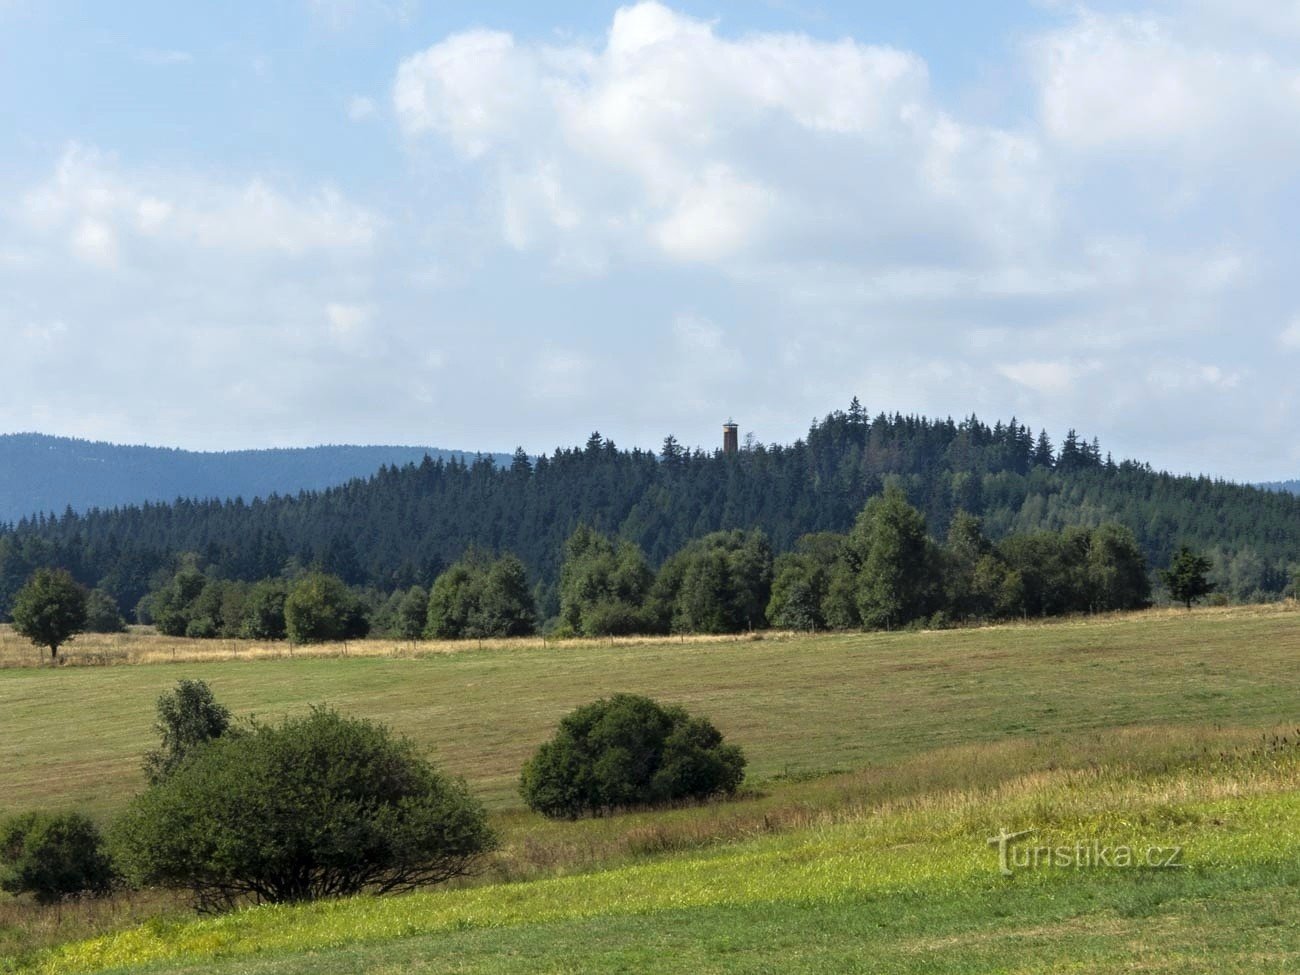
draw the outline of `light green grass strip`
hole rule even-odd
[[[988,822],[1002,812],[1013,829],[1032,821],[1035,800],[989,806],[972,823],[969,809],[906,812],[739,844],[596,873],[533,882],[383,899],[365,898],[295,907],[265,907],[192,923],[151,925],[55,950],[33,969],[43,973],[91,972],[171,961],[200,962],[224,957],[315,952],[445,931],[654,913],[686,908],[774,903],[822,904],[911,893],[997,890],[1000,884],[1040,884],[1046,894],[1053,885],[1070,882],[1071,872],[1051,870],[1002,878],[996,874],[994,853],[982,842]],[[1200,802],[1141,804],[1133,793],[1110,814],[1077,810],[1078,816],[1047,815],[1052,824],[1040,839],[1052,843],[1089,839],[1137,846],[1183,844],[1190,872],[1225,871],[1268,863],[1294,862],[1300,854],[1300,792]]]

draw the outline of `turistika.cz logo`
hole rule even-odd
[[[998,834],[988,839],[988,845],[997,848],[999,871],[1003,876],[1012,876],[1017,871],[1052,869],[1112,869],[1116,868],[1173,869],[1185,867],[1182,861],[1183,850],[1181,846],[1153,846],[1139,847],[1126,844],[1105,844],[1095,839],[1057,845],[1035,844],[1027,839],[1037,832],[1035,828],[1011,833],[1004,828]]]

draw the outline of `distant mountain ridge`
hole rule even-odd
[[[1281,481],[1263,482],[1257,484],[1256,486],[1263,489],[1273,491],[1300,495],[1300,480],[1285,480]]]
[[[152,502],[170,502],[179,498],[247,500],[323,489],[375,474],[382,466],[418,463],[427,455],[435,459],[474,459],[475,452],[420,446],[364,446],[342,445],[219,452],[201,452],[172,448],[115,444],[33,433],[0,435],[0,523],[11,523],[39,514],[62,513],[69,507],[79,512]],[[489,454],[499,464],[509,464],[510,454]]]

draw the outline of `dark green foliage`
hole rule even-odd
[[[1096,612],[1137,609],[1149,605],[1151,588],[1145,559],[1132,532],[1125,527],[1113,524],[1106,524],[1087,531],[1086,585],[1089,611]]]
[[[180,558],[181,566],[166,583],[146,596],[137,607],[137,618],[143,623],[152,622],[160,633],[171,636],[195,638],[238,637],[247,635],[249,603],[252,588],[245,582],[225,580],[209,576],[197,568],[199,557],[192,553],[186,553]]]
[[[655,578],[640,547],[628,541],[615,541],[585,525],[580,525],[566,542],[559,583],[560,617],[565,631],[578,635],[591,636],[618,635],[649,631],[653,626],[646,616],[645,606]]]
[[[1161,579],[1168,590],[1171,598],[1182,603],[1190,610],[1193,603],[1208,595],[1213,589],[1208,577],[1212,567],[1212,561],[1185,545],[1180,547],[1168,569],[1161,571]]]
[[[987,425],[973,416],[959,421],[883,414],[870,418],[858,407],[815,422],[804,438],[788,445],[753,445],[729,459],[667,441],[663,453],[619,450],[598,435],[589,444],[501,467],[486,458],[384,468],[367,480],[317,493],[252,503],[197,501],[31,519],[0,531],[0,614],[5,614],[19,585],[39,566],[65,565],[79,581],[112,591],[126,607],[157,586],[157,573],[174,574],[180,552],[199,553],[204,574],[216,579],[253,581],[282,574],[288,564],[307,566],[337,561],[354,579],[385,594],[431,584],[439,572],[474,546],[514,552],[524,563],[549,616],[560,612],[558,591],[566,541],[581,524],[640,547],[652,569],[708,532],[741,528],[761,528],[775,552],[790,552],[805,533],[849,532],[866,502],[892,481],[923,516],[932,538],[945,539],[958,509],[980,518],[989,541],[1105,522],[1130,528],[1149,566],[1168,566],[1181,539],[1214,559],[1224,593],[1233,598],[1272,597],[1285,591],[1300,544],[1300,498],[1202,478],[1172,476],[1132,461],[1109,463],[1092,443],[1076,434],[1060,462],[1045,433],[1037,438],[1019,421]],[[856,600],[843,585],[858,568],[850,565],[832,571],[824,610],[828,626],[858,625]],[[1022,611],[1033,615],[1057,601],[1023,577]],[[671,625],[671,606],[664,620],[662,600],[652,600],[655,625]]]
[[[477,607],[477,593],[481,586],[480,580],[482,573],[466,560],[455,564],[438,576],[431,589],[428,602],[426,634],[433,639],[452,639],[463,637],[467,632],[471,618]]]
[[[360,599],[337,577],[314,571],[304,576],[295,583],[287,596],[284,607],[287,636],[291,642],[302,644],[342,641],[363,638],[369,630],[366,608]]]
[[[676,632],[733,633],[765,626],[773,576],[773,556],[767,538],[761,531],[734,531],[712,533],[690,543],[668,561],[658,575],[651,593],[650,612],[659,629]]]
[[[111,595],[100,589],[94,589],[87,595],[86,606],[86,632],[106,634],[119,633],[126,631],[126,624],[116,602]]]
[[[522,562],[510,554],[493,560],[478,552],[473,552],[438,576],[430,590],[427,606],[426,635],[435,639],[444,639],[523,636],[533,632],[536,624],[534,604]]]
[[[427,622],[429,597],[427,592],[419,586],[414,586],[401,595],[396,610],[392,634],[402,639],[415,641],[422,636]]]
[[[938,558],[927,536],[923,515],[910,505],[900,488],[892,486],[868,502],[848,538],[846,545],[854,554],[859,565],[856,590],[858,615],[864,627],[889,629],[926,616],[937,607]]]
[[[114,828],[115,849],[125,872],[133,882],[191,890],[202,909],[226,908],[245,902],[292,902],[369,892],[388,893],[434,884],[469,873],[495,840],[482,807],[465,789],[416,755],[411,743],[370,722],[345,718],[328,709],[318,709],[275,726],[254,725],[246,734],[213,740],[164,781],[136,798]]]
[[[1076,613],[1135,609],[1149,604],[1150,587],[1145,560],[1130,532],[1120,526],[1104,525],[1096,529],[1070,528],[1060,533],[1039,533],[1008,538],[997,549],[1014,578],[1003,582],[1004,588],[1015,587],[1019,593],[1022,613],[1033,616],[1048,616]],[[1009,609],[1010,596],[1004,598],[1004,611]]]
[[[31,894],[38,904],[50,904],[85,895],[102,896],[112,891],[116,878],[112,863],[105,852],[99,831],[89,819],[79,813],[53,814],[33,812],[17,816],[0,825],[0,888],[11,894]]]
[[[67,571],[59,569],[41,569],[36,571],[15,597],[12,614],[14,628],[19,634],[28,638],[33,644],[50,649],[52,659],[57,658],[59,648],[85,629],[87,618],[87,593]]]
[[[476,612],[471,614],[466,636],[475,637],[508,637],[529,635],[535,631],[536,619],[532,593],[527,583],[526,571],[521,560],[507,553],[491,563],[483,579]]]
[[[522,770],[521,793],[529,807],[551,818],[576,818],[586,813],[596,815],[635,805],[650,805],[733,794],[743,779],[745,759],[738,746],[724,744],[722,736],[706,719],[692,717],[681,707],[664,707],[645,697],[621,694],[580,707],[563,718],[554,739],[542,745]]]
[[[790,629],[814,631],[832,626],[830,617],[836,615],[831,596],[832,580],[844,557],[845,537],[832,533],[821,533],[801,537],[794,552],[783,554],[775,562],[771,596],[766,614],[772,626]],[[858,622],[854,612],[852,621],[839,623],[841,627],[855,626]]]
[[[241,629],[241,636],[257,640],[278,640],[285,639],[287,632],[285,616],[285,605],[288,594],[288,584],[278,579],[268,579],[256,583],[249,592],[244,607]]]
[[[229,710],[217,702],[205,681],[182,679],[172,692],[162,695],[156,703],[157,717],[154,727],[160,738],[160,747],[145,755],[144,770],[150,785],[156,785],[166,779],[191,755],[201,747],[231,731],[231,716]]]

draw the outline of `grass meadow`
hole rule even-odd
[[[139,756],[151,743],[152,701],[180,677],[203,677],[235,712],[273,717],[321,702],[382,720],[410,736],[487,800],[504,841],[480,877],[448,889],[402,897],[253,910],[198,921],[167,895],[148,893],[46,911],[0,901],[0,970],[287,972],[419,971],[906,972],[1279,972],[1300,969],[1300,613],[1286,605],[1136,615],[957,631],[729,640],[444,646],[362,643],[342,654],[275,657],[252,646],[203,648],[177,640],[175,664],[161,637],[121,637],[116,661],[75,658],[59,668],[23,663],[10,634],[0,675],[0,805],[5,810],[76,807],[106,819],[140,786]],[[648,693],[711,716],[750,756],[749,785],[738,801],[568,823],[547,822],[521,809],[514,787],[520,765],[569,707],[620,690]],[[1178,868],[1042,868],[1001,876],[988,839],[1002,829],[1034,829],[1034,844],[1178,845],[1185,851]]]

